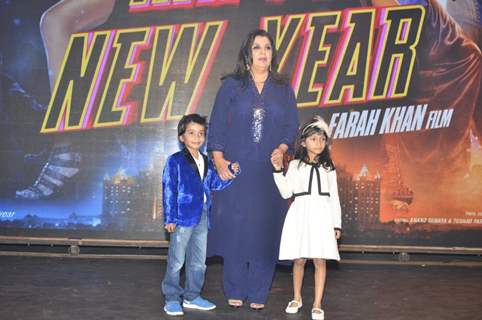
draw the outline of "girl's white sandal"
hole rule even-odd
[[[313,320],[324,320],[324,311],[322,309],[318,308],[313,308],[311,313],[312,317]]]
[[[286,313],[291,314],[296,314],[302,306],[302,302],[300,301],[293,300],[289,302],[285,310]]]

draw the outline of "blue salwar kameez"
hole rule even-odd
[[[270,158],[272,151],[282,143],[291,146],[294,141],[299,123],[294,92],[288,84],[279,84],[269,76],[260,94],[251,78],[246,79],[246,85],[240,80],[229,77],[223,81],[216,98],[210,119],[208,142],[208,151],[222,151],[226,160],[240,163],[241,174],[235,179],[230,187],[217,193],[214,197],[212,215],[212,228],[208,237],[208,256],[216,255],[224,257],[224,291],[227,299],[238,299],[256,303],[265,303],[269,292],[278,255],[281,230],[288,203],[280,196],[273,179]]]

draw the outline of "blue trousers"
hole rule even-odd
[[[197,225],[190,227],[176,226],[175,230],[171,235],[168,252],[166,273],[161,285],[161,289],[166,301],[181,301],[182,298],[191,301],[198,297],[204,284],[207,239],[208,226],[207,219],[207,211],[203,209],[201,220]],[[185,262],[185,288],[180,287],[180,272]]]
[[[224,257],[224,277],[223,281],[225,297],[228,299],[234,299],[245,300],[251,303],[265,304],[267,300],[269,292],[273,279],[276,262],[272,261],[256,261],[252,262],[240,261],[240,259],[232,258],[231,259]]]

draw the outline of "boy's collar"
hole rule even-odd
[[[198,172],[197,166],[195,162],[194,158],[190,152],[187,148],[183,148],[183,152],[185,157],[190,165],[195,171],[196,172]],[[208,163],[207,156],[204,154],[199,150],[199,154],[202,156],[204,163],[204,170],[202,180],[206,176],[208,167]]]
[[[188,149],[185,146],[182,150],[185,155],[188,156],[193,159],[194,162],[194,157]],[[199,154],[204,158],[207,156],[200,150],[198,150]]]

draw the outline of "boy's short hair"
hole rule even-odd
[[[192,122],[196,123],[205,127],[205,131],[207,127],[207,117],[199,115],[200,114],[194,113],[192,114],[184,115],[180,121],[179,121],[177,129],[178,131],[178,137],[182,136],[185,133],[187,125]]]

